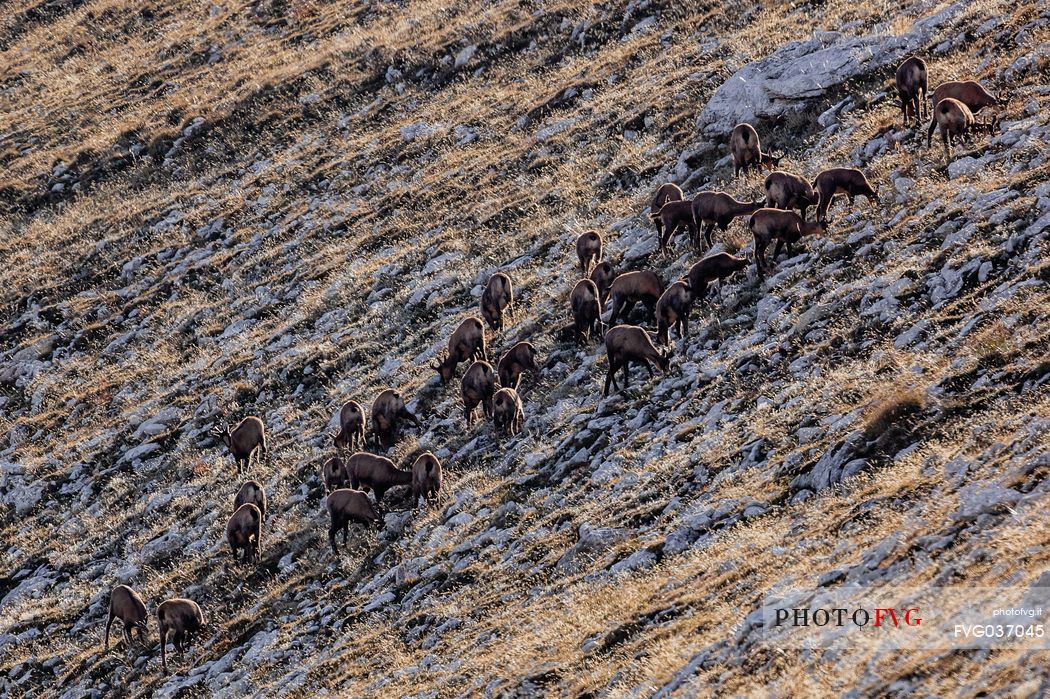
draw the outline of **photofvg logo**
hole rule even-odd
[[[786,589],[769,595],[764,599],[761,614],[761,640],[770,646],[788,649],[840,649],[862,647],[874,649],[958,649],[1023,647],[1027,649],[1050,649],[1050,640],[1044,627],[1046,610],[1050,609],[1050,587],[977,588],[957,586],[924,588],[844,586],[831,589]]]

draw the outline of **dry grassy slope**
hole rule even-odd
[[[951,172],[899,124],[887,74],[863,75],[849,87],[856,101],[820,124],[815,117],[846,96],[838,87],[795,117],[759,126],[790,153],[789,167],[811,175],[829,164],[862,164],[884,192],[879,210],[839,211],[832,229],[762,283],[750,276],[703,304],[697,330],[669,377],[639,382],[622,397],[598,400],[605,359],[595,346],[578,352],[549,332],[566,321],[564,299],[575,280],[571,241],[588,226],[608,231],[610,254],[622,268],[654,264],[670,279],[696,258],[681,245],[677,261],[660,260],[642,210],[651,189],[668,178],[756,194],[761,180],[727,183],[728,166],[695,135],[695,115],[732,72],[786,43],[830,28],[851,35],[901,31],[949,4],[928,1],[886,11],[859,3],[673,6],[669,3],[375,3],[60,0],[4,10],[2,82],[3,320],[2,362],[0,692],[12,695],[315,695],[636,694],[859,694],[1026,695],[1047,682],[1045,664],[1020,652],[876,655],[862,649],[830,658],[764,650],[742,621],[772,585],[824,582],[1030,584],[1047,566],[1046,224],[1048,216],[1046,10],[1039,3],[971,2],[926,50],[934,80],[974,75],[1015,95],[1003,134],[962,149],[973,158]],[[337,562],[327,550],[318,465],[328,454],[331,415],[347,396],[367,401],[389,384],[410,395],[428,430],[397,447],[398,463],[429,447],[447,462],[447,496],[438,510],[389,514],[382,535],[362,534]],[[497,349],[526,337],[540,347],[546,369],[525,391],[526,435],[500,442],[486,426],[464,433],[454,387],[440,389],[427,365],[459,319],[476,307],[480,281],[497,268],[509,269],[519,290],[518,314]],[[151,603],[176,594],[197,598],[212,624],[188,671],[162,679],[154,652],[132,657],[100,651],[107,592],[118,581],[135,585]],[[254,472],[272,495],[262,564],[244,579],[224,550],[222,528],[237,484],[230,459],[205,434],[217,419],[259,413],[272,431],[272,462]],[[738,223],[727,244],[747,243]]]

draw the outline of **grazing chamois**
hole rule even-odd
[[[676,327],[683,342],[683,349],[688,335],[688,322],[693,300],[692,291],[687,281],[681,280],[672,283],[664,292],[656,304],[657,332],[657,344],[670,345],[669,331],[672,327]]]
[[[226,535],[233,557],[237,560],[238,550],[242,551],[242,562],[247,563],[256,563],[260,560],[261,546],[261,533],[262,515],[258,507],[251,503],[245,503],[229,518],[226,528]]]
[[[192,636],[204,627],[205,621],[199,606],[191,600],[179,598],[165,600],[157,607],[157,616],[160,640],[163,673],[167,673],[166,656],[166,644],[168,632],[173,631],[173,643],[176,649],[180,654],[187,650],[191,644]]]
[[[669,202],[680,201],[684,200],[684,194],[680,187],[673,183],[665,183],[657,189],[651,201],[649,215],[650,219],[654,221],[657,232],[658,239],[663,240],[663,220],[659,214],[662,208]]]
[[[620,390],[613,376],[618,369],[623,368],[624,389],[629,386],[629,366],[631,362],[643,365],[647,368],[651,379],[654,375],[653,368],[654,362],[664,373],[668,369],[671,355],[669,350],[661,351],[657,350],[649,336],[641,327],[630,325],[619,325],[610,329],[605,336],[605,342],[609,365],[602,396],[608,396],[610,382],[616,390]]]
[[[708,284],[716,280],[720,282],[719,294],[723,293],[721,287],[722,281],[738,272],[746,269],[748,262],[747,257],[736,257],[724,251],[706,256],[690,268],[687,277],[694,301],[702,301],[706,295]]]
[[[711,191],[704,191],[697,195],[692,201],[692,213],[694,220],[694,230],[699,231],[703,225],[703,239],[706,243],[708,248],[713,245],[713,234],[716,224],[724,234],[735,217],[749,215],[764,205],[762,200],[750,202],[738,201],[725,192]],[[700,249],[700,240],[695,241],[697,249]]]
[[[475,317],[469,317],[460,324],[450,337],[445,358],[432,366],[439,374],[444,385],[455,376],[455,370],[459,363],[479,359],[488,361],[484,332],[484,327],[481,320]]]
[[[896,71],[895,78],[897,91],[901,102],[901,109],[903,114],[904,126],[908,125],[910,107],[914,123],[919,124],[920,118],[924,119],[927,115],[926,104],[928,97],[928,86],[927,65],[923,59],[915,56],[911,56],[900,64]]]
[[[589,278],[595,285],[598,290],[600,303],[604,306],[608,298],[611,286],[615,278],[615,272],[611,264],[607,261],[603,261],[594,266]]]
[[[212,430],[211,434],[219,438],[227,447],[235,459],[238,473],[248,470],[251,464],[251,457],[257,453],[262,459],[266,459],[267,449],[267,443],[264,424],[258,417],[248,416],[239,423],[236,428],[231,429],[229,424]]]
[[[665,289],[663,283],[654,272],[645,270],[622,273],[615,278],[610,291],[611,311],[607,325],[611,327],[616,324],[617,319],[621,317],[626,320],[637,302],[642,302],[648,309],[651,316],[654,311],[656,302]]]
[[[349,400],[341,407],[339,417],[340,429],[334,439],[334,445],[337,449],[351,452],[363,446],[365,434],[365,415],[363,407],[357,401]]]
[[[348,478],[353,489],[366,491],[371,490],[374,494],[377,508],[385,492],[392,488],[402,485],[411,484],[412,476],[411,472],[398,469],[390,459],[365,452],[358,452],[348,459],[345,466]]]
[[[764,167],[771,171],[778,166],[782,156],[774,156],[770,153],[762,152],[759,136],[754,127],[747,123],[741,123],[734,128],[730,136],[729,145],[734,164],[734,177],[738,176],[741,171],[745,172],[750,169],[759,170]]]
[[[497,368],[500,384],[518,390],[523,372],[528,371],[535,376],[540,370],[536,360],[538,352],[531,343],[523,341],[517,343],[501,357]]]
[[[584,332],[590,338],[603,336],[603,324],[601,317],[600,295],[597,286],[588,279],[581,279],[575,286],[570,296],[570,302],[573,318],[573,327],[576,344],[582,344]]]
[[[365,492],[344,488],[336,490],[328,495],[326,504],[330,517],[330,525],[328,535],[329,542],[334,555],[338,555],[335,537],[337,532],[343,531],[343,545],[347,544],[349,526],[350,522],[357,522],[369,526],[374,524],[381,530],[383,521]]]
[[[502,331],[504,327],[504,309],[513,318],[513,287],[509,276],[499,271],[490,277],[482,293],[480,303],[482,315],[493,331]],[[482,348],[484,343],[482,337]]]
[[[581,274],[585,276],[589,273],[592,263],[596,264],[601,261],[603,249],[603,240],[601,235],[597,231],[589,230],[578,236],[576,243],[576,250],[580,266]]]
[[[764,276],[766,270],[765,251],[770,241],[777,240],[772,259],[777,259],[783,245],[787,246],[788,255],[791,255],[791,245],[804,236],[824,232],[827,226],[826,222],[806,222],[795,212],[769,208],[764,208],[755,212],[749,220],[748,226],[754,236],[754,250],[756,267],[760,276]]]
[[[114,619],[118,618],[122,621],[123,633],[126,644],[130,648],[133,641],[132,631],[137,630],[140,643],[144,643],[148,637],[147,620],[147,609],[142,599],[133,589],[126,585],[117,585],[111,592],[109,615],[105,630],[104,648],[108,650],[110,630]]]
[[[933,91],[931,101],[934,107],[943,99],[950,98],[957,100],[965,105],[975,114],[987,107],[996,107],[1001,108],[1006,106],[1006,100],[1001,99],[989,91],[976,81],[969,80],[967,81],[949,81],[941,84]]]
[[[946,161],[951,162],[952,148],[957,139],[977,127],[978,123],[970,109],[961,101],[949,97],[938,101],[933,110],[933,115],[928,131],[927,147],[931,147],[934,130],[939,127],[941,138],[944,145]],[[994,133],[995,120],[987,124],[980,124],[988,129],[990,135]]]
[[[330,458],[325,461],[322,467],[322,479],[325,486],[325,491],[327,495],[338,489],[346,487],[349,483],[345,471],[345,463],[340,457],[336,456]]]
[[[519,395],[513,388],[503,387],[495,394],[494,403],[493,423],[496,431],[512,436],[520,433],[524,417],[522,403]]]
[[[651,216],[656,223],[656,227],[659,235],[659,245],[661,254],[666,254],[668,243],[679,230],[685,228],[689,236],[690,241],[695,241],[697,237],[696,223],[693,218],[692,209],[692,202],[679,200],[667,202],[660,210]]]
[[[242,484],[235,497],[233,506],[233,510],[236,511],[243,505],[247,503],[255,504],[259,509],[264,519],[267,511],[267,497],[263,486],[257,480],[249,480]]]
[[[466,424],[469,428],[475,421],[475,410],[480,403],[485,417],[491,417],[493,412],[492,400],[496,390],[496,373],[488,362],[478,360],[470,365],[461,382],[461,394],[464,407],[464,416]]]
[[[426,452],[417,458],[412,468],[412,485],[413,503],[417,504],[421,495],[425,503],[436,502],[442,485],[442,466],[440,460],[430,452]]]
[[[807,207],[818,205],[818,197],[811,185],[806,179],[799,175],[781,171],[769,173],[764,182],[764,187],[766,194],[766,202],[768,206],[787,210],[794,209],[799,209],[801,216],[805,220]]]
[[[876,189],[870,184],[862,171],[854,168],[832,168],[823,171],[817,175],[813,183],[813,188],[818,194],[817,220],[827,223],[827,213],[835,198],[839,194],[845,194],[852,205],[856,196],[864,195],[874,209],[878,206],[879,198]]]
[[[410,420],[417,428],[421,428],[421,424],[417,417],[408,410],[402,397],[392,389],[386,389],[377,396],[372,405],[371,413],[372,425],[372,433],[376,441],[384,450],[390,448],[396,441],[401,420]]]

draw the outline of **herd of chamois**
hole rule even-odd
[[[773,260],[803,237],[827,231],[829,210],[838,194],[851,201],[862,194],[876,207],[879,195],[860,169],[834,168],[821,171],[811,183],[801,175],[777,170],[782,156],[763,151],[757,130],[746,122],[734,128],[729,141],[735,177],[745,171],[767,169],[764,200],[745,202],[719,191],[704,191],[687,201],[681,188],[670,182],[659,187],[652,199],[649,214],[654,223],[661,253],[665,253],[675,234],[685,229],[697,250],[712,247],[715,226],[725,233],[734,218],[746,216],[753,239],[753,261],[760,278],[769,270],[765,249],[774,241]],[[580,234],[575,245],[581,277],[568,298],[573,323],[564,330],[579,344],[590,338],[603,339],[609,363],[602,394],[608,396],[610,384],[619,391],[614,374],[622,369],[625,388],[631,363],[667,371],[671,356],[669,346],[672,327],[685,339],[692,304],[705,298],[710,283],[726,279],[750,266],[749,259],[722,252],[707,255],[693,265],[685,276],[666,287],[658,275],[650,270],[632,270],[616,274],[609,260],[603,260],[603,238],[597,231]],[[425,451],[408,470],[399,469],[389,458],[364,451],[369,444],[385,452],[395,444],[404,425],[422,426],[398,392],[387,388],[373,400],[369,433],[363,406],[353,399],[339,410],[339,429],[333,440],[337,454],[324,462],[321,473],[330,521],[328,537],[333,554],[338,554],[335,535],[341,531],[346,545],[350,522],[382,527],[381,497],[393,487],[410,486],[414,505],[435,500],[442,486],[442,464],[434,454]],[[491,275],[480,297],[480,317],[466,317],[450,336],[443,358],[432,365],[443,386],[455,378],[458,364],[470,362],[460,383],[465,423],[473,426],[479,405],[498,433],[514,435],[521,431],[524,413],[518,389],[524,372],[538,373],[537,350],[528,342],[519,342],[504,353],[495,368],[490,364],[485,335],[485,322],[495,333],[505,329],[504,314],[513,317],[514,290],[511,278],[501,271]],[[909,57],[896,70],[896,84],[905,124],[933,112],[927,135],[928,148],[938,127],[949,160],[953,143],[979,126],[994,132],[1004,103],[976,81],[944,82],[928,97],[927,66],[921,58]],[[266,514],[266,495],[260,483],[251,479],[240,487],[225,531],[235,561],[240,550],[244,563],[258,563],[261,552],[262,525]],[[188,649],[192,635],[205,625],[200,606],[188,599],[167,599],[156,608],[163,670],[167,671],[165,647],[169,631],[178,651]],[[249,415],[234,428],[226,426],[211,433],[227,447],[241,474],[267,455],[266,431],[261,419]],[[113,620],[120,618],[129,647],[134,629],[146,634],[147,609],[139,594],[124,584],[112,589],[105,639],[106,649]],[[656,326],[655,338],[640,325],[626,324],[637,303],[645,305]],[[976,115],[991,107],[992,118],[979,121]],[[815,221],[806,220],[806,211],[815,205]]]

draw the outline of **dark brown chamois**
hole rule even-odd
[[[350,522],[357,522],[369,526],[373,524],[382,529],[382,519],[365,492],[344,488],[336,490],[328,495],[326,504],[330,517],[330,525],[328,535],[329,542],[334,555],[338,555],[335,537],[340,530],[343,532],[343,545],[347,544],[349,526]]]
[[[813,188],[818,195],[817,220],[827,223],[827,213],[838,194],[845,194],[852,205],[856,196],[863,195],[867,198],[873,208],[878,207],[879,199],[876,189],[870,184],[862,171],[854,168],[833,168],[822,171],[813,181]]]
[[[496,432],[512,436],[520,433],[524,417],[521,398],[513,388],[503,387],[496,394],[494,398],[494,408],[493,421]]]
[[[611,312],[607,323],[610,327],[616,324],[618,317],[626,320],[637,303],[641,302],[649,309],[649,314],[653,315],[657,301],[664,290],[664,284],[654,272],[647,270],[624,272],[615,278],[611,287],[610,294]]]
[[[582,275],[586,276],[589,272],[592,264],[596,264],[601,261],[603,249],[603,242],[602,237],[597,231],[589,230],[578,236],[576,243],[576,250]]]
[[[200,631],[205,625],[204,617],[199,606],[191,600],[181,598],[167,599],[157,607],[157,616],[161,650],[163,672],[167,674],[166,655],[166,644],[168,632],[173,631],[173,643],[176,649],[180,654],[189,649],[193,635]]]
[[[531,343],[523,341],[517,343],[502,356],[498,364],[498,373],[500,384],[518,390],[522,374],[526,371],[530,372],[535,377],[540,371],[537,361],[537,351]]]
[[[609,365],[602,396],[608,396],[610,382],[616,390],[620,390],[613,376],[618,369],[623,368],[624,389],[629,386],[629,366],[632,362],[645,366],[652,379],[654,375],[653,364],[659,367],[662,372],[666,372],[670,362],[670,351],[666,350],[662,352],[656,349],[647,333],[641,327],[630,325],[619,325],[610,329],[605,336],[605,342]]]
[[[573,327],[576,344],[582,344],[584,333],[591,339],[603,336],[603,324],[601,317],[600,295],[596,285],[588,279],[584,279],[577,282],[570,296],[570,304],[573,317]]]
[[[411,421],[417,428],[421,428],[421,424],[417,417],[408,410],[402,397],[392,389],[386,389],[377,396],[372,405],[371,415],[372,423],[372,433],[376,441],[382,449],[389,449],[397,441],[401,420]]]
[[[694,220],[694,228],[699,231],[703,226],[703,239],[709,249],[713,244],[713,233],[716,225],[724,234],[735,217],[749,215],[764,205],[764,201],[745,202],[737,200],[725,192],[705,191],[697,195],[692,201],[692,212]],[[700,241],[696,240],[696,247],[700,250]]]
[[[258,563],[261,552],[261,535],[262,515],[258,507],[251,503],[246,503],[237,509],[227,522],[226,531],[227,540],[230,546],[233,557],[237,560],[238,550],[242,551],[242,563]]]
[[[419,498],[423,497],[425,503],[436,502],[442,485],[442,466],[440,460],[430,452],[426,452],[417,458],[412,468],[412,484],[413,504],[418,504]]]
[[[451,380],[455,375],[455,370],[459,363],[479,359],[488,361],[485,342],[484,327],[481,320],[475,317],[469,317],[463,321],[451,335],[448,344],[447,352],[443,360],[431,366],[439,373],[443,384]]]
[[[702,301],[706,295],[709,283],[716,280],[720,282],[719,295],[722,291],[722,281],[745,269],[749,264],[746,257],[737,257],[725,252],[720,252],[706,256],[692,266],[689,271],[687,277],[694,301]]]
[[[322,467],[322,478],[325,488],[326,495],[338,489],[346,487],[349,485],[345,470],[345,463],[340,457],[336,456],[330,458],[325,461]]]
[[[595,285],[598,290],[600,302],[603,307],[607,302],[611,286],[616,276],[615,271],[612,266],[608,261],[602,261],[593,268],[589,278]]]
[[[412,472],[398,469],[391,460],[384,457],[362,452],[358,452],[350,457],[346,463],[346,472],[352,488],[366,491],[371,490],[375,497],[377,508],[385,492],[394,487],[411,484]]]
[[[509,276],[499,271],[490,277],[482,293],[480,303],[482,315],[493,331],[502,331],[504,327],[504,310],[513,318],[513,303],[514,299],[512,283]]]
[[[349,400],[341,407],[339,417],[340,428],[334,439],[334,445],[337,449],[351,452],[363,446],[365,435],[365,415],[363,407],[357,401]]]
[[[671,284],[661,296],[656,305],[657,331],[657,344],[670,345],[669,333],[671,328],[675,327],[683,341],[683,349],[688,335],[688,322],[693,300],[692,292],[687,281],[681,279]]]
[[[659,235],[659,246],[661,254],[666,254],[668,244],[676,233],[684,228],[689,236],[690,241],[696,241],[697,233],[692,213],[692,202],[676,200],[667,202],[659,211],[651,216],[656,223],[656,227]]]
[[[461,382],[461,396],[463,401],[465,422],[468,427],[474,423],[475,417],[475,409],[481,404],[485,417],[491,417],[493,413],[492,399],[496,391],[496,373],[488,362],[478,360],[473,363],[466,372]]]
[[[238,510],[241,506],[247,503],[255,504],[259,509],[264,519],[267,511],[267,497],[263,486],[257,480],[249,480],[242,484],[235,497],[233,507],[234,511]]]
[[[811,185],[806,179],[799,175],[781,171],[776,171],[767,176],[764,183],[764,187],[766,194],[766,202],[768,206],[787,210],[798,209],[805,220],[807,207],[818,205],[818,197]]]
[[[772,155],[772,153],[762,152],[759,136],[753,126],[747,123],[741,123],[734,128],[730,136],[729,145],[734,164],[734,177],[738,176],[741,171],[745,172],[750,169],[759,170],[763,167],[773,171],[779,164],[781,157]]]
[[[105,629],[105,637],[104,648],[108,651],[110,629],[114,619],[118,618],[122,621],[123,635],[129,649],[133,641],[132,631],[138,630],[140,644],[144,643],[148,636],[146,607],[142,599],[133,589],[126,585],[117,585],[111,592],[108,620]]]
[[[250,416],[245,418],[233,430],[228,423],[222,427],[213,429],[211,434],[219,438],[228,448],[235,459],[239,474],[251,467],[251,457],[256,454],[264,460],[267,456],[267,443],[264,424],[258,417]]]
[[[920,120],[925,118],[927,114],[928,84],[927,65],[923,59],[915,56],[911,56],[900,64],[896,71],[895,78],[897,91],[900,99],[904,125],[908,125],[910,108],[914,123],[918,124]]]
[[[754,236],[754,249],[756,269],[761,277],[766,271],[765,251],[770,241],[777,240],[772,259],[777,258],[783,246],[787,246],[788,255],[791,255],[791,246],[804,236],[825,232],[827,224],[823,222],[806,222],[795,212],[769,208],[764,208],[755,212],[749,220],[748,226]]]

